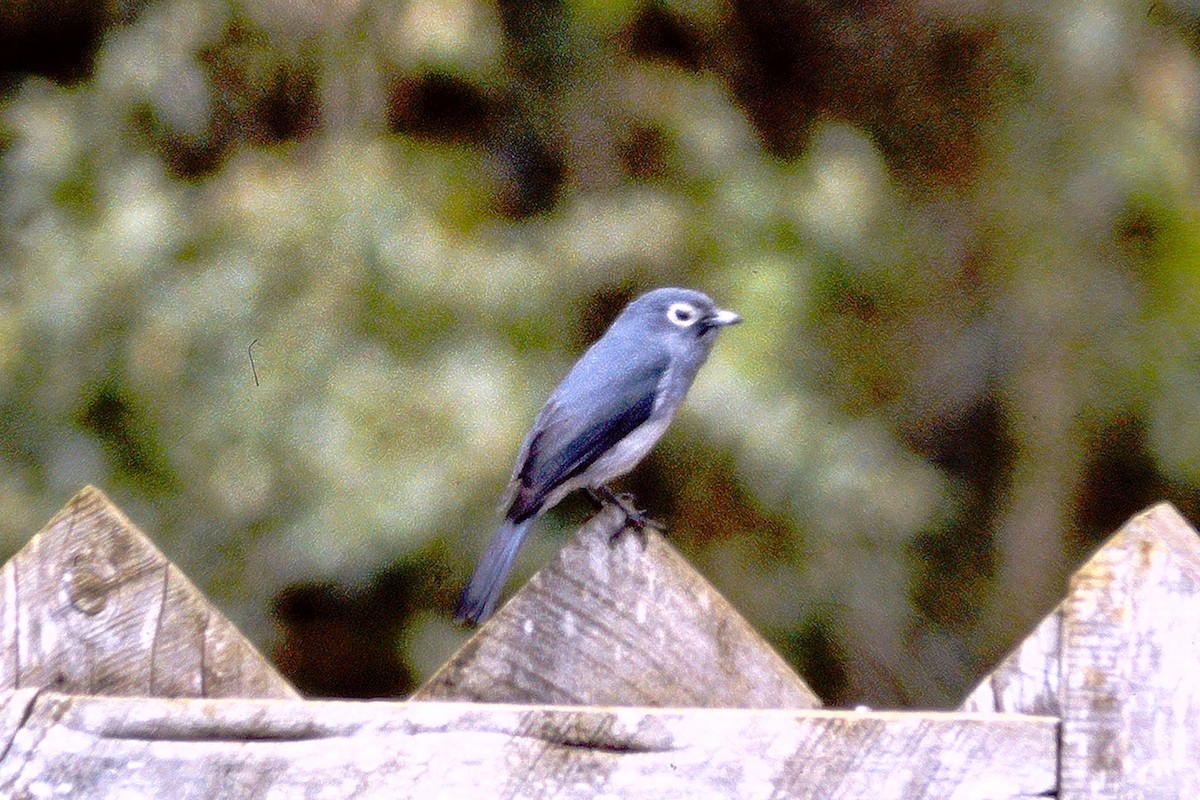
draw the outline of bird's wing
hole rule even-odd
[[[511,503],[507,509],[507,519],[520,521],[538,512],[547,495],[564,482],[580,474],[600,456],[647,420],[652,414],[660,385],[668,366],[668,358],[664,358],[640,360],[624,369],[611,381],[588,380],[586,374],[579,375],[580,380],[564,382],[540,413],[528,438],[510,488]]]

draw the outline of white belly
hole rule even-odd
[[[586,487],[596,487],[628,472],[645,457],[661,437],[670,424],[671,416],[665,415],[658,418],[652,418],[637,428],[593,462],[584,472],[563,483],[548,495],[542,507],[543,511],[554,506],[572,491]]]
[[[628,472],[646,456],[665,432],[671,421],[669,416],[665,415],[657,419],[652,418],[638,427],[600,457],[580,476],[587,480],[585,485],[594,487],[607,482]]]

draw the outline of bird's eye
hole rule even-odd
[[[694,324],[698,317],[698,313],[696,308],[690,304],[685,302],[678,302],[670,305],[667,311],[667,316],[670,322],[682,328],[689,327]]]

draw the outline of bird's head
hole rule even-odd
[[[738,323],[742,319],[737,313],[719,308],[710,297],[699,291],[679,288],[660,288],[644,294],[629,304],[614,323],[614,329],[621,328],[624,332],[661,341],[673,348],[686,348],[695,344],[709,346],[721,328]]]

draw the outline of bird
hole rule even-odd
[[[501,507],[504,517],[461,595],[454,618],[462,624],[479,624],[488,619],[496,608],[508,574],[521,543],[538,517],[572,492],[584,488],[594,502],[613,502],[624,512],[627,524],[638,530],[659,526],[634,507],[630,495],[616,495],[607,483],[631,470],[648,454],[666,430],[707,357],[720,330],[743,320],[739,314],[719,307],[703,292],[681,288],[661,288],[645,293],[628,304],[601,337],[592,344],[567,373],[537,415],[521,447]]]

